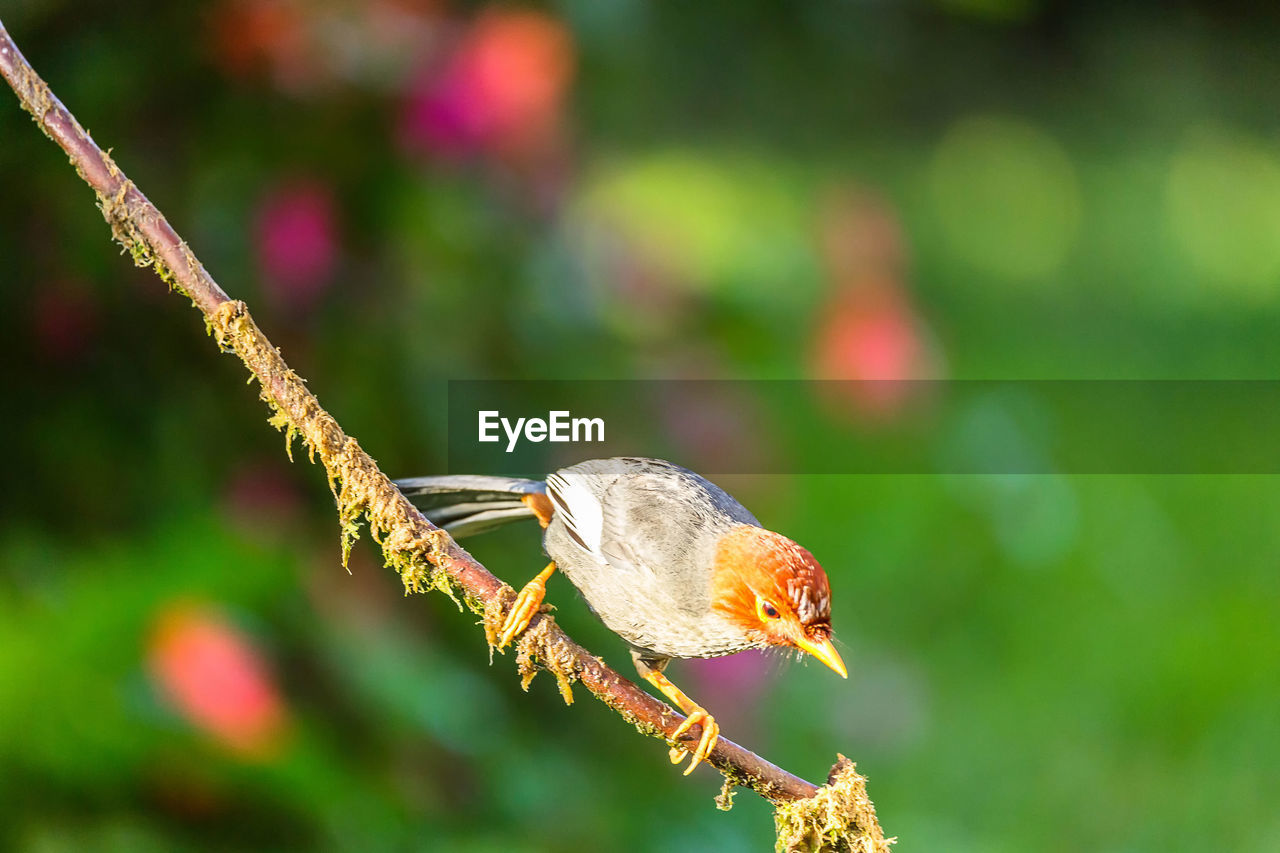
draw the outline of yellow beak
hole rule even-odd
[[[802,635],[793,641],[797,647],[813,656],[832,669],[844,678],[848,678],[847,670],[840,656],[836,650],[830,638],[826,638],[818,643]]]

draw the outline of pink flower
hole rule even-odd
[[[411,93],[401,117],[401,136],[403,145],[409,149],[424,149],[430,153],[452,159],[459,158],[484,147],[486,130],[482,104],[474,83],[455,69],[449,69],[438,77],[431,76],[422,87]]]
[[[829,399],[845,417],[884,419],[896,417],[921,389],[914,381],[934,378],[939,372],[911,292],[906,271],[906,246],[896,214],[887,202],[873,194],[840,188],[825,205],[820,229],[823,254],[829,274],[830,292],[816,320],[811,362],[814,378],[853,381],[827,387]]]
[[[336,265],[338,236],[336,203],[328,186],[314,180],[299,180],[276,186],[259,204],[255,219],[254,238],[258,267],[267,294],[277,305],[294,313],[305,313],[312,309],[330,282]]]
[[[825,307],[816,334],[815,371],[820,378],[854,380],[864,380],[846,386],[853,400],[866,410],[886,414],[897,411],[911,393],[911,380],[924,378],[923,361],[925,355],[914,314],[903,293],[890,283],[876,287],[864,282],[861,289],[852,289],[840,294]]]
[[[429,68],[413,85],[401,119],[401,138],[406,147],[449,158],[479,153],[520,154],[542,147],[558,130],[575,62],[572,36],[558,20],[536,11],[504,9],[487,11],[477,19],[444,64]]]
[[[250,757],[269,757],[278,749],[286,722],[286,709],[262,657],[249,638],[212,607],[173,602],[160,613],[148,644],[147,665],[153,682],[173,706],[193,724],[229,748]]]
[[[695,674],[703,690],[714,691],[729,702],[750,704],[768,685],[769,678],[770,660],[762,651],[752,650],[737,654],[714,658],[690,659],[688,666]]]
[[[751,742],[759,738],[759,711],[763,706],[759,700],[770,688],[772,680],[771,670],[777,668],[772,658],[757,649],[727,656],[707,659],[691,659],[685,664],[697,686],[696,695],[706,708],[713,709],[717,720],[725,730],[734,732],[734,739],[742,738],[744,742]]]

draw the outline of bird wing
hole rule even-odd
[[[547,493],[554,507],[554,516],[559,518],[572,539],[593,555],[599,556],[603,524],[603,494],[607,487],[597,476],[566,470],[549,475],[547,479]]]
[[[616,574],[615,579],[647,595],[669,598],[669,605],[693,613],[703,613],[709,608],[711,560],[720,536],[732,525],[743,523],[758,525],[758,521],[732,497],[700,476],[671,463],[649,459],[628,457],[582,463],[548,476],[548,492],[569,535],[593,557]]]

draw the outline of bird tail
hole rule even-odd
[[[400,491],[425,513],[427,518],[457,538],[482,533],[504,524],[526,518],[538,517],[534,507],[539,496],[544,504],[546,484],[540,481],[494,476],[466,475],[445,475],[410,478],[394,481]]]

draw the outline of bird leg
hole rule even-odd
[[[702,729],[698,745],[691,755],[691,760],[683,775],[689,775],[700,762],[707,758],[719,737],[719,726],[707,711],[691,699],[661,673],[667,661],[656,662],[646,661],[633,653],[637,669],[643,678],[658,689],[687,716],[672,735],[673,745],[669,753],[672,764],[679,764],[690,751],[678,744],[679,739],[694,726],[700,724]]]
[[[554,513],[554,506],[548,496],[544,493],[533,493],[522,496],[521,501],[534,515],[543,529],[547,528]]]
[[[501,629],[497,647],[500,650],[506,647],[518,635],[526,629],[532,618],[541,606],[545,595],[545,582],[557,569],[554,561],[523,587],[507,616]]]

